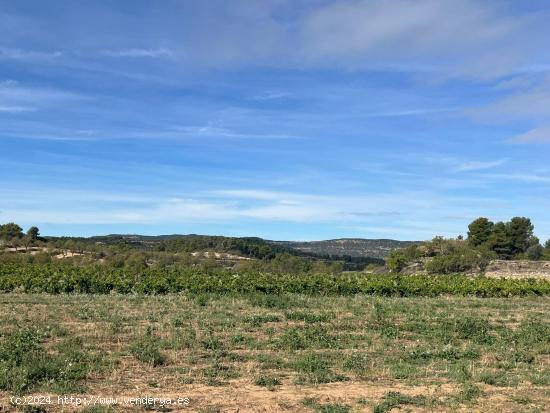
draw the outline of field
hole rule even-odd
[[[90,412],[161,410],[166,411],[217,412],[281,411],[333,413],[358,412],[425,411],[542,412],[550,400],[550,296],[487,298],[453,296],[429,297],[378,297],[367,295],[322,295],[242,293],[222,294],[202,293],[152,296],[136,295],[32,294],[0,293],[0,399],[5,409],[31,412],[80,410]],[[58,405],[57,395],[117,397],[119,404],[113,407]],[[185,406],[129,406],[128,398],[148,396],[172,400],[189,398]],[[38,407],[10,405],[10,396],[52,395],[52,402]]]

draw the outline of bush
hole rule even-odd
[[[19,394],[32,391],[39,386],[47,384],[53,390],[62,393],[67,391],[82,390],[76,385],[79,381],[85,378],[90,370],[90,364],[85,356],[81,353],[82,343],[71,341],[62,342],[58,347],[56,354],[48,353],[41,343],[42,336],[37,330],[24,329],[13,333],[0,345],[0,389],[7,390]]]
[[[432,274],[445,274],[462,273],[472,271],[484,271],[491,259],[491,254],[487,251],[473,249],[465,245],[461,245],[460,247],[451,249],[440,255],[434,257],[426,263],[426,270]]]
[[[135,356],[139,360],[155,367],[165,364],[166,360],[165,356],[160,352],[160,346],[159,342],[152,334],[148,333],[143,337],[135,341],[130,348],[131,354]]]

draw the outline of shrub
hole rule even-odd
[[[51,390],[61,392],[81,390],[77,385],[79,381],[85,378],[90,370],[90,364],[87,357],[80,351],[82,343],[71,341],[62,342],[58,347],[56,354],[48,353],[41,343],[42,336],[37,330],[24,329],[13,333],[0,345],[0,389],[11,391],[17,394],[32,391],[39,386],[47,384]]]
[[[165,356],[160,352],[160,344],[151,333],[149,333],[135,341],[131,346],[130,349],[131,354],[135,356],[139,360],[143,362],[151,365],[154,367],[159,366],[165,364],[166,360]]]
[[[390,391],[385,394],[382,398],[381,402],[374,407],[373,413],[385,413],[390,411],[394,408],[402,405],[425,406],[426,402],[425,397],[421,396],[410,396],[397,392]]]

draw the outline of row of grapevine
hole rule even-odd
[[[236,273],[226,270],[221,270],[208,274],[202,273],[197,269],[147,269],[137,275],[122,269],[99,267],[101,266],[79,267],[67,265],[19,265],[5,264],[0,266],[0,292],[9,292],[16,291],[34,293],[76,293],[107,294],[112,292],[125,294],[210,293],[246,293],[251,292],[335,295],[367,294],[389,296],[427,296],[450,295],[471,295],[489,297],[498,297],[532,295],[550,295],[550,282],[545,280],[525,279],[499,279],[458,275],[434,276],[423,275],[415,276],[352,273],[341,275],[330,275],[326,274],[276,275],[261,273]]]

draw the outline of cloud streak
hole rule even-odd
[[[164,48],[149,49],[137,48],[131,49],[109,50],[104,50],[102,53],[103,56],[114,58],[167,58],[171,59],[175,58],[175,53],[171,50]]]

